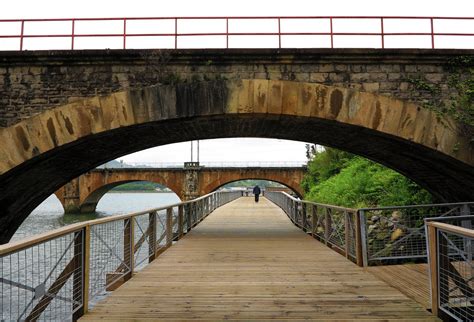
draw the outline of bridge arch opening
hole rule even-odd
[[[141,180],[123,180],[96,186],[95,189],[88,193],[75,205],[75,209],[66,209],[66,213],[96,213],[109,212],[113,210],[116,214],[135,212],[143,209],[154,208],[159,206],[181,201],[179,191],[175,191],[168,187],[159,182]],[[125,200],[119,201],[118,192]],[[120,204],[121,209],[119,209],[116,203]],[[166,198],[162,198],[166,195]]]
[[[291,183],[286,183],[281,181],[273,180],[269,180],[265,178],[253,177],[249,177],[227,182],[212,190],[212,191],[216,191],[222,189],[226,190],[231,189],[242,190],[245,196],[252,196],[252,189],[256,184],[260,187],[263,193],[270,191],[281,191],[286,192],[295,196],[299,198],[299,199],[303,199],[303,192],[300,186],[297,182]]]
[[[474,152],[467,138],[456,136],[457,132],[443,126],[434,113],[417,105],[373,94],[310,83],[260,80],[206,82],[160,86],[112,94],[107,97],[99,97],[49,110],[1,131],[1,153],[7,157],[0,160],[0,207],[3,211],[0,220],[1,243],[8,241],[21,223],[36,206],[54,191],[81,174],[109,160],[134,152],[155,146],[199,139],[242,137],[274,138],[316,143],[336,148],[360,155],[389,167],[411,179],[441,199],[447,201],[474,200]]]

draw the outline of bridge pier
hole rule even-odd
[[[184,200],[191,200],[200,197],[200,182],[199,177],[200,177],[199,173],[202,168],[199,164],[199,162],[185,162],[184,165],[185,174],[184,185],[183,190]]]
[[[55,193],[62,205],[66,214],[75,213],[81,213],[81,208],[80,187],[79,178],[75,178]]]

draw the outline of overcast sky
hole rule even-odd
[[[16,0],[12,1],[3,1],[0,13],[0,19],[33,18],[75,18],[98,17],[154,17],[197,16],[320,16],[328,15],[335,16],[460,16],[474,16],[474,0],[426,1],[400,0],[395,1],[349,0],[293,0],[289,1],[259,0],[220,1],[212,0],[175,0],[159,1],[137,0],[132,1],[116,0],[85,0],[77,1],[55,0]],[[200,161],[290,161],[305,160],[305,143],[280,140],[258,139],[223,139],[201,141]],[[149,149],[120,158],[127,162],[167,162],[188,161],[190,157],[190,142]]]

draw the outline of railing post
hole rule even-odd
[[[184,234],[184,209],[183,205],[179,205],[178,208],[178,237],[180,240]]]
[[[123,20],[123,49],[126,49],[126,24],[127,20],[125,17]]]
[[[334,48],[333,35],[333,19],[331,16],[330,21],[330,36],[331,44],[331,48]]]
[[[434,32],[434,25],[433,18],[430,18],[431,32],[431,37],[432,49],[435,49]]]
[[[307,213],[306,204],[302,202],[301,205],[302,209],[302,228],[304,232],[306,232],[307,220]]]
[[[149,263],[153,261],[155,259],[156,249],[156,239],[157,241],[156,234],[156,212],[150,212],[149,215],[149,224],[148,229],[149,233],[148,237],[149,251],[148,250],[149,256]]]
[[[298,226],[299,222],[298,207],[298,203],[295,201],[293,201],[293,210],[295,215],[294,222],[295,220],[295,225]]]
[[[177,18],[173,19],[175,20],[175,49],[177,49],[177,39],[178,29],[177,24],[178,26],[178,22]]]
[[[452,273],[448,256],[448,246],[446,238],[442,237],[439,230],[435,228],[436,247],[435,251],[435,255],[437,258],[437,269],[436,273],[435,278],[437,278],[437,292],[436,296],[438,301],[438,305],[441,306],[442,304],[449,303],[449,295],[450,290],[449,281],[448,279],[451,272]],[[444,277],[441,277],[441,272],[443,272]],[[441,311],[440,313],[438,309],[438,318]]]
[[[229,46],[229,20],[230,19],[226,18],[226,47],[228,50]]]
[[[344,211],[344,234],[345,238],[344,243],[344,249],[346,258],[349,258],[349,250],[350,236],[349,232],[350,228],[350,224],[349,213],[346,211]]]
[[[23,49],[24,32],[24,25],[25,21],[23,19],[21,22],[21,26],[20,43],[20,51],[24,50]]]
[[[130,271],[124,275],[124,282],[128,280],[132,277],[134,269],[134,219],[135,218],[131,217],[124,220],[124,235],[123,244],[124,264],[128,267]]]
[[[278,30],[279,44],[279,48],[281,48],[281,19],[282,18],[278,17]]]
[[[314,237],[316,235],[317,225],[317,207],[316,205],[312,205],[312,236]]]
[[[360,240],[360,247],[362,254],[362,266],[366,267],[367,265],[368,267],[368,248],[367,241],[366,228],[366,224],[365,211],[363,210],[359,210]]]
[[[186,204],[186,208],[187,224],[187,232],[188,234],[191,230],[193,226],[192,223],[192,217],[191,204]]]
[[[382,49],[384,49],[384,22],[383,17],[379,18],[381,19],[381,37],[382,45]]]
[[[74,302],[73,309],[77,308],[77,303],[81,303],[81,308],[74,313],[72,318],[75,322],[88,311],[89,293],[89,283],[90,251],[90,227],[86,226],[81,231],[74,233],[74,255],[75,267],[73,275],[73,286],[72,295]]]
[[[364,266],[363,260],[362,249],[361,225],[361,221],[358,210],[357,212],[352,214],[355,218],[355,246],[356,258],[356,262],[358,266]]]
[[[166,209],[166,247],[170,247],[172,244],[173,237],[172,224],[173,210],[171,207]]]
[[[72,23],[71,38],[71,50],[74,50],[75,33],[75,19],[72,19]]]
[[[331,232],[331,226],[332,226],[330,209],[326,208],[325,209],[325,235],[324,233],[325,241],[326,245],[328,245]]]
[[[429,268],[431,291],[431,308],[433,315],[438,316],[439,314],[438,308],[439,298],[438,272],[437,253],[437,228],[428,224],[427,228],[429,251]]]

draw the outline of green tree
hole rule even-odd
[[[314,153],[308,164],[308,172],[303,183],[306,195],[306,199],[321,203],[325,203],[349,207],[367,207],[432,203],[434,198],[429,193],[407,178],[390,169],[366,159],[349,153],[330,148]]]

